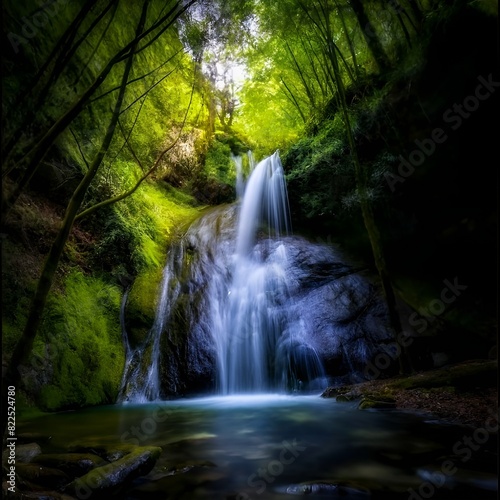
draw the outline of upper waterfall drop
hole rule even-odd
[[[236,183],[235,187],[236,193],[236,199],[240,199],[243,197],[245,189],[245,183],[243,175],[243,160],[242,156],[236,156],[231,153],[231,159],[235,165],[236,173]]]
[[[237,255],[245,255],[250,252],[255,241],[255,237],[259,224],[266,223],[270,233],[278,237],[283,234],[289,234],[291,227],[286,183],[282,165],[277,151],[271,156],[266,158],[256,165],[248,180],[242,203],[238,225],[237,250]]]

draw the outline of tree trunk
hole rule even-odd
[[[390,66],[390,61],[383,47],[379,37],[375,31],[373,26],[370,22],[365,10],[362,0],[351,0],[351,6],[355,14],[361,29],[364,38],[373,57],[381,72],[386,71]]]
[[[110,122],[108,127],[99,152],[89,167],[86,174],[76,189],[69,203],[60,229],[52,245],[44,265],[30,309],[27,321],[21,337],[17,343],[9,363],[6,378],[3,385],[2,397],[6,402],[6,396],[4,392],[8,386],[17,386],[20,380],[19,366],[27,361],[32,349],[33,343],[40,325],[49,293],[54,280],[56,271],[66,243],[86,193],[100,166],[111,144],[117,124],[132,66],[135,44],[131,49],[133,54],[127,59],[122,77],[120,89]],[[140,20],[136,30],[137,35],[143,32],[149,0],[145,0]],[[6,419],[4,417],[3,430],[5,432]]]
[[[356,51],[351,37],[348,32],[348,28],[345,19],[342,6],[335,0],[335,3],[339,17],[341,21],[343,29],[344,29],[345,37],[348,43],[349,49],[351,56],[354,69],[354,78],[357,80],[359,76],[359,70],[357,62]]]

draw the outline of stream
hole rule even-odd
[[[289,499],[304,495],[311,498],[374,499],[416,499],[421,498],[478,500],[496,498],[497,481],[492,458],[497,446],[493,437],[471,454],[466,461],[464,437],[474,435],[471,429],[431,420],[415,413],[398,411],[358,411],[356,403],[339,403],[313,395],[295,396],[265,394],[184,399],[144,404],[128,404],[100,407],[51,415],[19,423],[19,433],[42,431],[52,438],[44,448],[46,453],[71,449],[79,446],[117,448],[124,445],[161,446],[164,452],[149,475],[135,480],[120,499],[269,499]],[[446,475],[441,472],[445,461],[451,461],[453,474]]]

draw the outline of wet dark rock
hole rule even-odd
[[[286,494],[301,496],[312,495],[317,495],[326,496],[329,498],[340,498],[348,500],[360,500],[372,497],[371,496],[369,490],[355,488],[338,484],[328,483],[320,483],[309,482],[305,483],[291,485],[286,488]]]
[[[64,472],[58,469],[44,466],[39,464],[25,463],[18,462],[16,465],[16,473],[25,480],[31,483],[51,488],[61,488],[70,482],[71,478]]]
[[[338,387],[329,387],[322,392],[321,397],[323,398],[333,398],[350,391],[352,389],[349,387],[345,386],[342,386]]]
[[[359,399],[359,395],[353,392],[348,392],[346,393],[340,394],[336,397],[336,401],[339,402],[350,402]]]
[[[193,469],[206,468],[212,468],[217,466],[213,462],[204,460],[188,460],[190,461],[178,462],[174,463],[170,462],[165,463],[161,468],[155,468],[155,471],[151,473],[151,480],[155,481],[164,477],[167,476],[186,473]]]
[[[388,409],[396,407],[396,403],[394,399],[390,397],[381,396],[375,395],[368,396],[364,396],[361,400],[357,408],[361,410],[368,409]]]
[[[15,449],[16,457],[16,461],[27,463],[32,462],[34,458],[38,455],[42,453],[40,446],[36,443],[32,442],[27,444],[18,444]],[[8,449],[2,453],[4,464],[5,462],[5,458],[8,453]]]
[[[88,453],[67,453],[63,454],[39,454],[32,462],[49,467],[54,467],[74,477],[79,477],[93,469],[107,464],[108,462],[102,458],[96,455]]]
[[[64,491],[79,497],[84,496],[87,498],[94,497],[118,491],[125,485],[129,483],[138,477],[148,474],[153,468],[162,451],[160,447],[136,447],[135,449],[120,459],[114,462],[94,469],[88,473],[70,483]]]

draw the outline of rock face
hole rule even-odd
[[[291,294],[295,302],[296,315],[309,333],[310,341],[322,359],[327,373],[336,383],[365,379],[364,372],[367,365],[378,353],[390,348],[392,336],[388,328],[388,319],[386,307],[379,290],[362,269],[350,265],[338,250],[323,245],[313,244],[303,238],[293,237],[285,239],[290,262],[289,272],[296,284]]]
[[[276,240],[260,229],[252,255],[271,268],[275,259],[280,258],[280,271],[286,279],[286,287],[276,288],[270,287],[265,293],[268,301],[267,316],[275,314],[279,318],[274,348],[283,348],[282,357],[288,365],[293,380],[307,380],[304,372],[308,361],[318,355],[331,384],[350,383],[365,379],[366,366],[380,352],[389,352],[393,346],[392,336],[389,330],[387,310],[378,287],[365,271],[350,264],[340,251],[331,246],[316,244],[298,236],[286,236]],[[214,389],[216,384],[217,342],[214,309],[224,307],[223,303],[231,292],[231,280],[234,270],[238,207],[232,205],[212,210],[192,225],[180,243],[170,251],[174,256],[166,271],[172,275],[170,287],[175,290],[175,296],[168,305],[159,342],[161,355],[159,362],[160,397],[166,397],[207,392]],[[138,359],[148,359],[152,346],[144,345]],[[277,367],[279,359],[269,361],[270,369],[283,372],[284,368]],[[147,370],[135,371],[145,377]],[[392,367],[386,367],[385,373],[389,373]]]

